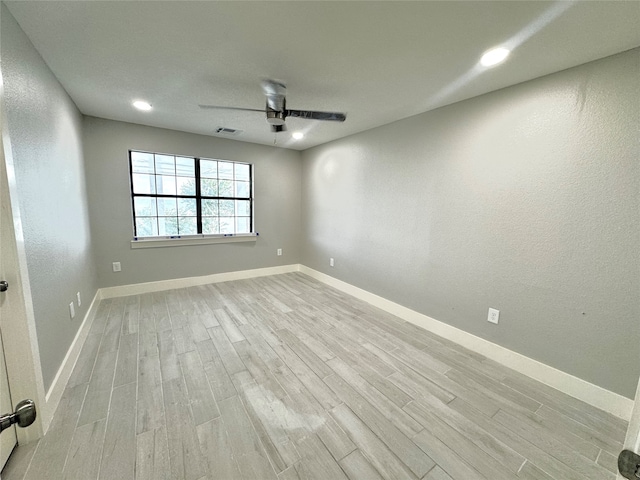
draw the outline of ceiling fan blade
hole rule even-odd
[[[275,133],[276,133],[288,130],[284,124],[280,125],[271,125],[271,131]]]
[[[307,111],[301,110],[286,110],[286,116],[296,117],[300,118],[317,120],[330,121],[335,121],[342,122],[346,120],[346,115],[342,113],[332,112]]]
[[[260,112],[264,113],[266,111],[263,109],[253,109],[249,108],[233,107],[222,106],[208,105],[199,105],[200,108],[205,109],[219,109],[228,110],[247,111]]]

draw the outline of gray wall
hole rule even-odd
[[[84,176],[81,133],[82,117],[74,104],[34,48],[6,7],[1,4],[1,63],[5,92],[5,104],[9,136],[14,159],[18,198],[31,291],[45,388],[49,387],[64,357],[97,290],[93,261]],[[75,319],[70,320],[69,305],[80,291],[84,303],[76,311]]]
[[[639,50],[635,50],[442,108],[303,152],[303,264],[633,399],[640,368],[640,251],[640,247]],[[488,306],[500,309],[500,325],[486,322]],[[335,257],[335,268],[329,268],[329,257]]]
[[[300,211],[300,186],[301,168],[300,153],[293,151],[230,140],[89,117],[84,118],[84,141],[90,209],[96,263],[100,287],[120,285],[300,263],[299,251],[301,226]],[[133,235],[128,156],[128,149],[196,156],[254,163],[255,226],[259,236],[255,243],[236,243],[160,248],[132,249],[130,244]],[[122,271],[114,274],[111,267],[114,261],[121,261]],[[283,248],[283,256],[275,256],[278,248]]]

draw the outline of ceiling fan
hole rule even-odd
[[[286,109],[286,87],[283,83],[272,80],[262,80],[261,86],[266,97],[266,104],[265,109],[256,109],[236,107],[231,107],[211,105],[198,105],[203,109],[221,109],[245,111],[261,112],[266,114],[266,120],[270,124],[272,132],[277,132],[286,131],[285,121],[287,117],[294,117],[315,120],[344,122],[346,118],[345,113],[298,110]]]

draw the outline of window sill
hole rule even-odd
[[[224,243],[249,242],[256,242],[259,233],[251,233],[249,234],[210,235],[194,235],[171,237],[148,237],[138,238],[131,241],[131,249],[146,248],[171,247],[184,246],[200,245]]]

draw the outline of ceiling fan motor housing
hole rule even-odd
[[[285,114],[284,110],[282,111],[278,111],[267,107],[266,114],[267,122],[272,125],[283,125],[285,122]]]

